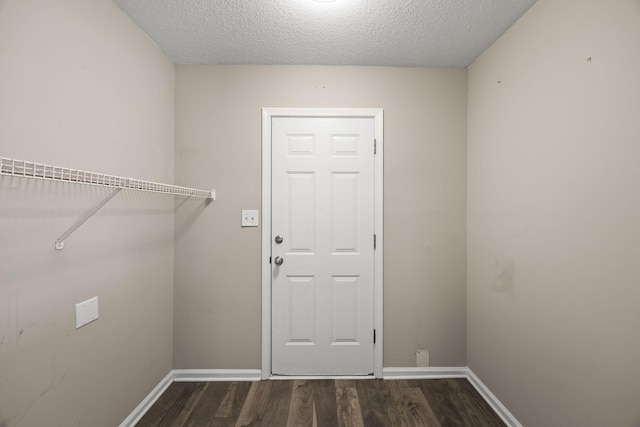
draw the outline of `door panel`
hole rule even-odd
[[[272,373],[284,375],[346,375],[369,374],[373,372],[373,325],[374,261],[373,244],[374,222],[374,122],[372,118],[308,118],[278,117],[272,119],[272,238],[279,234],[283,239],[281,243],[272,242],[272,258],[279,257],[283,260],[281,265],[272,264]]]
[[[313,345],[315,341],[315,288],[314,277],[288,277],[288,301],[289,315],[286,320],[288,335],[287,345]]]
[[[358,288],[359,284],[358,277],[339,277],[333,276],[332,281],[332,345],[357,345],[360,340],[359,335],[358,319],[359,309],[358,305],[359,295]]]
[[[358,174],[354,173],[332,173],[332,213],[331,217],[332,225],[332,248],[333,254],[344,253],[357,253],[359,225],[360,219],[358,215],[359,202],[358,195],[359,189]]]
[[[314,207],[315,195],[315,174],[306,172],[287,172],[288,182],[288,199],[287,204],[288,212],[285,213],[288,225],[287,230],[292,244],[288,247],[290,252],[303,253],[313,253],[315,236],[315,211]]]

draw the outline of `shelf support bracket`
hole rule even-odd
[[[93,208],[89,211],[80,219],[59,237],[54,244],[55,249],[60,250],[64,249],[64,240],[70,235],[91,217],[96,213],[107,203],[120,192],[123,188],[116,188],[115,190]]]

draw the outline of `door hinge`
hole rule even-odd
[[[375,345],[376,341],[376,331],[374,328],[373,333],[373,342]]]
[[[270,257],[269,260],[269,264],[272,264],[272,257]]]
[[[377,139],[374,138],[374,155],[377,154]]]
[[[373,247],[375,251],[377,244],[377,238],[376,234],[374,234],[373,239]]]

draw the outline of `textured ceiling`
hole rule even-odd
[[[372,65],[382,66],[467,67],[500,36],[533,4],[536,0],[336,0],[332,2],[321,2],[310,0],[113,0],[175,63],[184,64]]]

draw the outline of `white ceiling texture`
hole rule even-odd
[[[534,0],[301,0],[113,0],[176,64],[341,65],[432,67],[466,68],[534,4]]]

